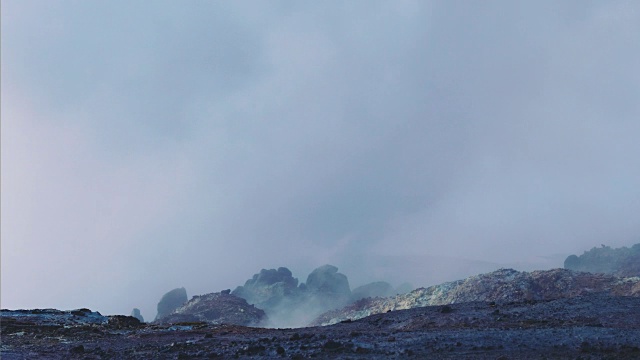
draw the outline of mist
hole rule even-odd
[[[638,241],[640,204],[640,4],[634,1],[505,1],[461,2],[439,1],[267,2],[16,1],[6,0],[1,8],[1,151],[1,308],[90,308],[105,314],[128,314],[136,306],[147,320],[155,316],[157,302],[165,292],[184,285],[189,296],[235,288],[260,270],[287,266],[294,274],[306,274],[326,263],[337,265],[353,287],[376,280],[425,286],[507,266],[522,270],[561,267],[565,257],[602,244],[625,247]]]

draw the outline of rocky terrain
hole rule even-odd
[[[302,284],[285,268],[262,270],[233,292],[229,290],[187,298],[185,288],[175,289],[164,295],[158,304],[158,314],[153,323],[144,323],[139,310],[134,308],[131,316],[105,316],[87,309],[64,311],[49,309],[21,310],[2,310],[0,314],[1,338],[0,358],[5,359],[104,359],[138,359],[285,358],[356,359],[421,358],[444,359],[640,359],[640,279],[638,271],[640,244],[628,249],[595,248],[580,256],[568,257],[564,267],[577,267],[588,272],[561,269],[527,272],[505,269],[387,297],[382,296],[401,292],[385,282],[376,282],[351,290],[347,278],[334,266],[326,265],[314,270]],[[263,327],[292,327],[300,324],[311,324],[303,328],[267,328]]]
[[[292,329],[268,329],[195,322],[171,324],[143,324],[131,316],[103,316],[85,309],[72,311],[44,310],[2,310],[0,321],[2,337],[1,359],[211,359],[222,358],[270,359],[274,358],[299,359],[311,358],[324,359],[542,359],[640,359],[640,297],[613,296],[605,293],[590,293],[582,296],[549,300],[478,302],[457,303],[450,305],[421,307],[378,314],[354,321],[346,321],[329,326]]]
[[[219,293],[212,293],[199,296],[195,296],[190,300],[170,313],[155,321],[155,323],[166,324],[190,322],[199,322],[213,324],[228,324],[250,326],[258,326],[263,325],[267,318],[264,311],[249,304],[242,298],[232,295],[227,290]]]
[[[608,246],[595,247],[579,256],[573,255],[568,256],[564,263],[564,267],[571,270],[595,273],[605,273],[623,277],[627,277],[640,276],[640,243],[630,247],[612,248]]]
[[[344,308],[330,311],[319,316],[311,325],[327,325],[346,320],[353,320],[389,311],[407,309],[426,306],[441,305],[480,301],[490,302],[494,301],[509,302],[569,298],[596,292],[601,292],[615,296],[631,296],[640,297],[640,277],[620,278],[612,275],[584,273],[563,269],[556,269],[545,271],[521,272],[511,269],[501,269],[494,272],[473,276],[463,280],[459,280],[425,288],[420,288],[408,293],[388,298],[369,298],[358,301]]]

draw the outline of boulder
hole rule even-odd
[[[171,313],[157,320],[158,323],[184,323],[203,322],[211,324],[230,324],[246,326],[261,326],[267,319],[264,311],[249,304],[243,299],[225,292],[219,292],[196,296],[181,306],[177,308]]]
[[[142,323],[144,323],[144,319],[140,312],[141,311],[137,308],[134,308],[131,313],[131,316],[136,318],[137,319]]]
[[[157,306],[157,315],[155,319],[156,321],[169,314],[182,305],[188,300],[186,289],[183,287],[174,289],[164,294]]]
[[[332,265],[325,265],[315,269],[308,277],[306,283],[307,294],[315,298],[319,305],[326,308],[333,308],[346,304],[349,300],[351,296],[351,291],[347,277],[343,274],[338,272],[338,268]]]
[[[250,279],[246,281],[244,286],[239,286],[231,293],[244,299],[248,302],[268,311],[268,309],[278,306],[284,299],[294,297],[298,295],[298,279],[293,277],[291,271],[283,266],[277,269],[263,269]]]
[[[244,286],[238,286],[231,294],[244,299],[258,308],[264,310],[269,319],[268,326],[277,327],[293,327],[305,325],[319,314],[327,310],[342,307],[349,302],[351,293],[347,277],[339,272],[337,267],[330,265],[324,265],[314,270],[307,278],[307,283],[298,283],[298,279],[293,277],[291,271],[284,267],[273,269],[263,269],[245,282]]]

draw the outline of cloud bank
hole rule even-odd
[[[616,247],[638,242],[640,203],[640,141],[640,5],[632,1],[590,2],[535,2],[491,1],[480,3],[433,1],[223,3],[28,1],[2,1],[2,308],[89,307],[108,313],[127,313],[136,306],[150,319],[163,292],[185,285],[190,296],[237,286],[261,268],[287,267],[301,275],[327,262],[337,265],[354,286],[373,280],[410,281],[419,286],[504,264],[551,265],[563,256],[605,243]]]

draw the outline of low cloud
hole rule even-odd
[[[7,1],[2,4],[2,307],[90,307],[106,313],[128,313],[137,306],[148,319],[155,311],[155,302],[169,289],[184,286],[191,295],[233,288],[260,269],[284,266],[301,275],[324,263],[336,264],[355,286],[374,280],[410,281],[419,286],[506,264],[554,266],[551,260],[604,243],[614,246],[630,245],[638,239],[640,201],[638,155],[640,79],[640,7],[634,2],[581,3],[519,3],[499,1],[463,5],[446,2],[391,2],[239,4],[108,3],[88,5]],[[437,274],[432,265],[443,261],[459,265]]]

